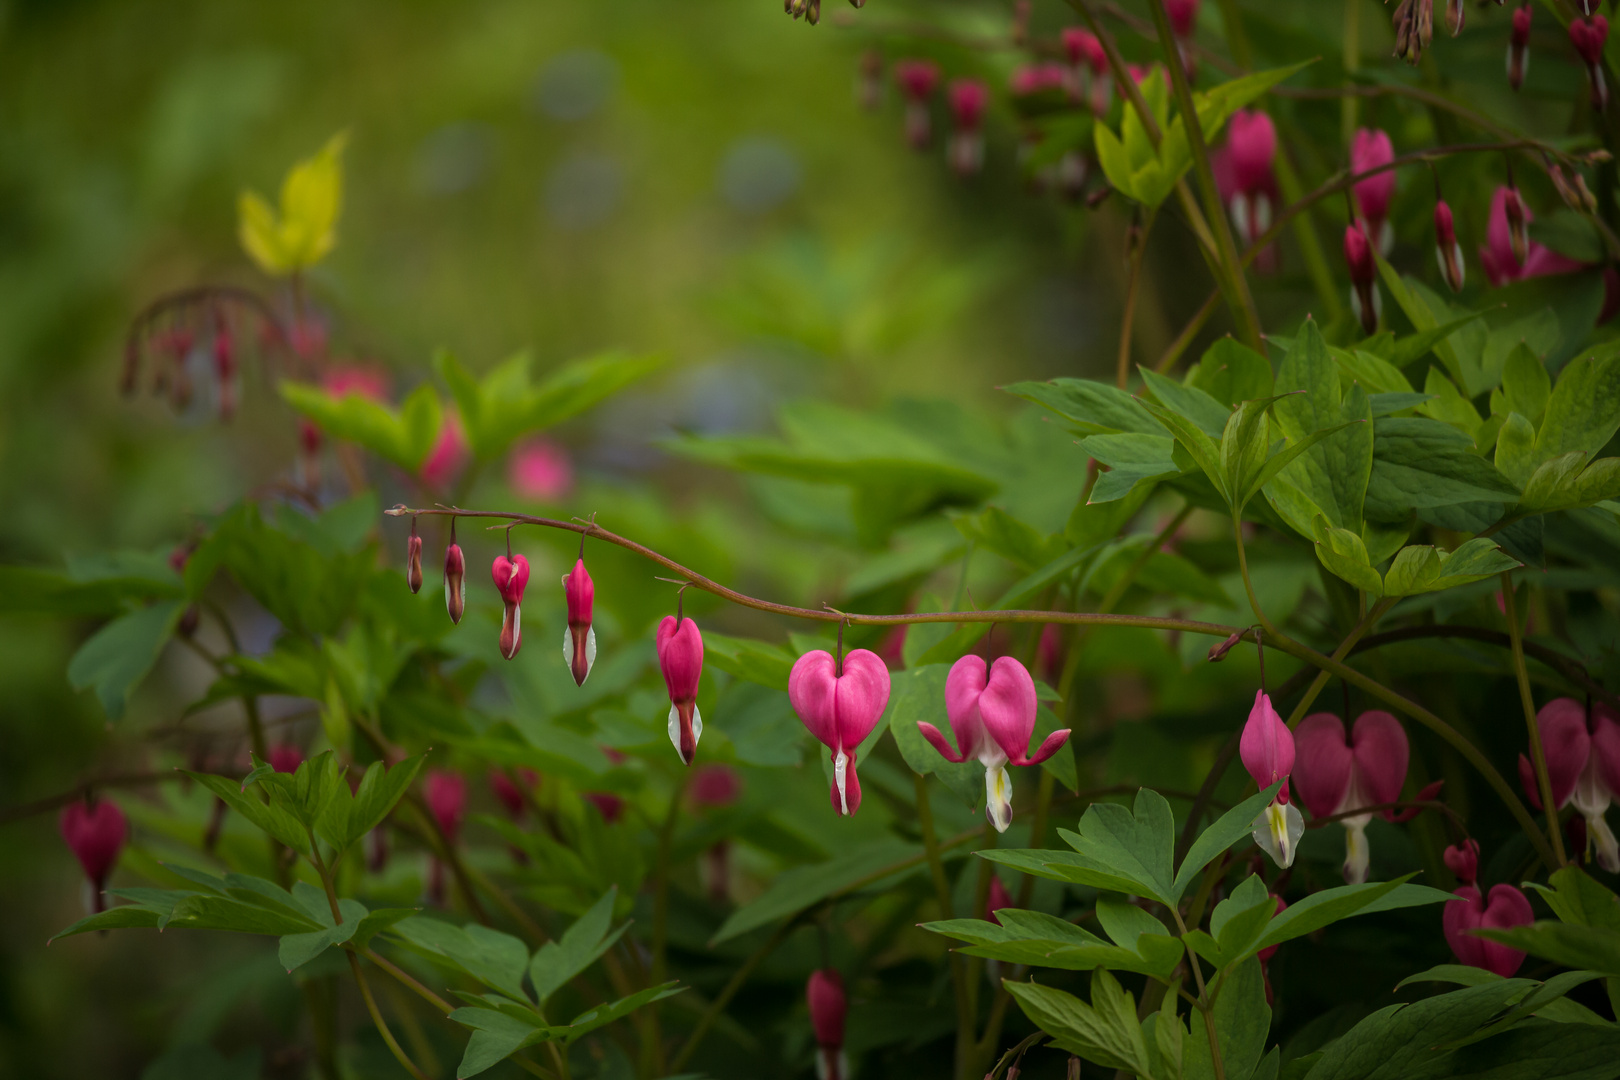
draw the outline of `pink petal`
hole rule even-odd
[[[1590,732],[1592,753],[1597,754],[1599,774],[1612,796],[1620,797],[1620,717],[1608,705],[1599,703],[1593,706]]]
[[[1033,733],[1038,700],[1033,680],[1027,669],[1013,657],[1003,656],[996,660],[990,670],[990,677],[979,699],[979,710],[986,731],[1004,751],[1009,760],[1018,763],[1027,758],[1029,743]]]
[[[660,665],[672,703],[690,702],[696,698],[701,675],[703,656],[703,645],[700,631],[692,619],[684,617],[678,621],[672,616],[665,616],[657,630],[656,642]]]
[[[1508,884],[1498,884],[1491,889],[1479,924],[1482,928],[1502,929],[1531,924],[1534,920],[1534,914],[1528,901],[1518,889]],[[1483,964],[1479,965],[1505,978],[1511,977],[1520,969],[1526,953],[1496,942],[1482,940]]]
[[[955,763],[960,763],[967,760],[966,756],[955,751],[941,732],[932,724],[925,722],[919,721],[917,725],[920,732],[929,743],[948,761]]]
[[[1354,195],[1363,217],[1373,222],[1382,222],[1388,215],[1389,205],[1395,191],[1397,177],[1394,171],[1388,171],[1355,184]],[[1350,155],[1352,172],[1359,173],[1387,164],[1393,160],[1394,154],[1389,134],[1381,130],[1362,128],[1355,133]]]
[[[835,682],[834,674],[835,662],[831,654],[823,650],[814,650],[799,657],[791,671],[789,682],[789,699],[795,712],[811,733],[820,741],[836,752],[838,748],[837,725],[834,702]]]
[[[1052,757],[1068,741],[1071,729],[1060,729],[1047,736],[1034,754],[1023,759],[1010,759],[1010,763],[1019,766],[1040,764]]]
[[[844,656],[841,676],[836,679],[834,691],[835,714],[839,737],[844,748],[851,753],[870,735],[880,720],[890,695],[891,683],[888,668],[875,653],[865,649],[855,649]]]
[[[985,661],[977,655],[969,654],[961,657],[952,667],[947,677],[945,692],[947,713],[956,743],[964,757],[976,757],[983,739],[987,738],[980,711],[980,697],[986,686],[987,671]]]
[[[1354,760],[1353,753],[1346,742],[1343,722],[1337,715],[1323,712],[1309,715],[1299,725],[1294,734],[1297,755],[1292,776],[1292,783],[1301,801],[1313,817],[1325,817],[1337,812],[1348,789]]]
[[[1587,729],[1584,705],[1566,696],[1549,702],[1537,713],[1537,724],[1546,759],[1555,807],[1562,808],[1570,798],[1589,757],[1591,741]]]
[[[1360,775],[1361,792],[1371,800],[1370,805],[1392,803],[1399,799],[1406,777],[1409,759],[1408,739],[1400,722],[1390,713],[1380,710],[1371,710],[1362,714],[1354,723],[1351,738],[1355,763]]]
[[[1277,714],[1268,696],[1262,691],[1257,691],[1254,705],[1240,739],[1240,756],[1259,787],[1263,789],[1289,776],[1295,762],[1295,747],[1293,734]]]
[[[1477,885],[1466,885],[1454,891],[1455,898],[1444,905],[1442,921],[1444,937],[1459,961],[1472,967],[1487,968],[1484,959],[1484,941],[1466,932],[1480,926],[1484,911],[1483,899]]]

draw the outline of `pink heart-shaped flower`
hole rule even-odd
[[[1553,801],[1556,808],[1562,808],[1570,799],[1591,753],[1592,741],[1587,728],[1586,709],[1581,703],[1565,696],[1546,703],[1537,713],[1537,726],[1545,756]],[[1522,753],[1518,759],[1521,783],[1531,804],[1538,810],[1543,809],[1533,765]]]
[[[835,771],[835,783],[830,795],[834,807],[841,815],[854,815],[860,804],[860,789],[855,767],[855,749],[873,732],[887,704],[891,687],[889,671],[879,656],[866,649],[855,649],[844,657],[841,672],[833,656],[822,649],[802,654],[789,675],[789,699],[797,715],[814,736],[831,750]]]
[[[1455,890],[1456,899],[1447,902],[1443,912],[1443,930],[1448,943],[1459,960],[1468,965],[1491,971],[1504,978],[1513,977],[1525,959],[1525,953],[1493,941],[1474,936],[1470,931],[1477,929],[1503,929],[1533,923],[1534,916],[1529,902],[1517,888],[1507,884],[1498,884],[1490,890],[1488,902],[1483,898],[1477,885],[1468,885]]]
[[[691,765],[702,731],[702,721],[695,704],[701,677],[704,650],[701,634],[695,622],[691,618],[665,616],[656,631],[656,648],[671,703],[669,718],[669,735],[684,764]]]
[[[1371,710],[1357,718],[1347,742],[1342,721],[1335,714],[1319,713],[1306,717],[1294,734],[1297,755],[1291,781],[1301,800],[1313,816],[1320,817],[1398,801],[1406,776],[1410,755],[1407,737],[1399,721],[1387,711]],[[1385,811],[1385,817],[1393,817],[1393,811]]]
[[[958,749],[954,751],[935,726],[926,722],[918,722],[919,731],[946,759],[957,763],[974,757],[989,767],[1006,763],[1019,766],[1039,764],[1052,756],[1067,741],[1069,730],[1057,730],[1046,738],[1033,756],[1028,753],[1038,708],[1038,698],[1031,674],[1018,660],[1003,655],[988,670],[982,657],[971,654],[961,657],[948,673],[945,693],[947,714]]]

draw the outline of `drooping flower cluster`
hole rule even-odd
[[[1528,900],[1518,888],[1505,883],[1492,886],[1488,896],[1482,893],[1477,881],[1479,846],[1471,838],[1463,844],[1445,849],[1444,860],[1462,884],[1453,892],[1456,899],[1446,902],[1442,915],[1444,937],[1453,952],[1462,963],[1489,971],[1504,978],[1511,978],[1522,965],[1526,953],[1500,943],[1476,936],[1471,931],[1482,929],[1506,929],[1534,922],[1534,915]]]
[[[1226,143],[1212,155],[1211,166],[1219,193],[1238,235],[1246,246],[1253,244],[1271,228],[1278,192],[1274,168],[1277,145],[1276,126],[1267,114],[1257,110],[1237,110],[1228,122]],[[1269,247],[1258,259],[1263,269],[1274,269],[1275,251]]]

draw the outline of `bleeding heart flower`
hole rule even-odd
[[[929,102],[940,80],[939,67],[931,61],[915,59],[899,60],[894,66],[894,77],[906,100],[905,119],[905,130],[907,141],[913,148],[922,149],[927,146],[931,133]]]
[[[1566,697],[1547,702],[1537,714],[1537,725],[1543,747],[1555,810],[1572,803],[1585,819],[1589,844],[1595,844],[1598,864],[1611,873],[1620,872],[1620,847],[1604,816],[1612,799],[1620,797],[1620,717],[1605,704],[1595,704],[1589,712],[1580,702]],[[1542,803],[1533,765],[1522,753],[1519,759],[1520,780],[1530,802],[1540,811]]]
[[[806,994],[811,1021],[818,1047],[817,1080],[848,1080],[848,1067],[843,1052],[845,1020],[847,1012],[847,1002],[841,976],[836,969],[826,968],[813,971],[807,983]]]
[[[408,541],[407,558],[407,582],[412,594],[418,594],[423,583],[423,576],[421,556],[423,545],[422,537],[418,536],[416,519],[413,515]]]
[[[1372,245],[1365,231],[1364,222],[1358,221],[1346,226],[1344,237],[1344,253],[1352,284],[1351,299],[1353,311],[1367,337],[1375,334],[1381,314],[1381,295],[1377,285],[1377,268]]]
[[[616,823],[623,814],[625,804],[621,797],[612,793],[604,792],[585,792],[583,798],[593,804],[601,815],[605,823],[610,825]]]
[[[984,659],[970,654],[959,659],[948,673],[945,692],[947,714],[958,749],[953,750],[941,732],[928,722],[918,722],[919,730],[946,760],[958,763],[974,758],[986,768],[986,817],[1002,833],[1012,823],[1011,784],[1006,765],[1025,766],[1043,763],[1065,744],[1070,733],[1066,728],[1054,732],[1045,739],[1033,756],[1027,754],[1039,705],[1033,679],[1025,667],[1013,657],[1002,656],[987,670]]]
[[[529,564],[525,556],[520,554],[514,557],[497,556],[492,563],[492,575],[494,583],[504,602],[503,622],[499,641],[501,654],[508,660],[513,659],[521,647],[521,602],[530,574]]]
[[[1573,272],[1583,268],[1583,264],[1528,239],[1527,226],[1534,219],[1516,188],[1500,186],[1493,197],[1487,232],[1487,243],[1478,250],[1490,286],[1495,287],[1535,277]]]
[[[1229,121],[1226,143],[1212,155],[1211,165],[1218,191],[1236,231],[1246,245],[1252,245],[1271,228],[1278,190],[1273,167],[1277,146],[1275,125],[1266,113],[1256,110],[1237,110]],[[1275,260],[1274,248],[1268,247],[1260,256],[1261,268],[1274,269]]]
[[[1277,713],[1265,691],[1257,691],[1254,705],[1240,738],[1240,757],[1258,787],[1265,789],[1281,780],[1283,784],[1272,803],[1257,816],[1253,824],[1253,839],[1279,867],[1288,868],[1293,860],[1297,844],[1304,831],[1303,818],[1298,809],[1290,804],[1288,780],[1295,763],[1295,744],[1293,734]]]
[[[983,82],[971,79],[959,79],[952,83],[948,97],[954,125],[947,151],[948,161],[954,171],[964,176],[976,173],[982,168],[984,153],[982,119],[989,97],[989,92]]]
[[[572,466],[566,451],[560,446],[546,439],[533,439],[520,445],[512,451],[508,464],[508,482],[514,493],[523,498],[552,502],[564,498],[572,488],[573,480]]]
[[[877,654],[865,649],[855,649],[844,656],[841,666],[826,650],[814,650],[801,655],[790,672],[789,699],[796,714],[813,735],[830,749],[834,772],[834,785],[830,790],[831,805],[841,816],[853,816],[860,807],[861,790],[856,769],[856,750],[872,732],[887,705],[891,687],[889,671]]]
[[[447,842],[454,843],[459,833],[465,808],[467,791],[465,778],[456,772],[444,770],[431,770],[424,783],[424,794],[428,807]]]
[[[594,595],[594,585],[581,556],[572,571],[562,579],[565,591],[567,611],[567,622],[563,642],[564,655],[576,684],[582,686],[594,664],[597,651],[595,635],[591,624]]]
[[[1577,53],[1586,64],[1591,90],[1591,102],[1594,109],[1601,112],[1606,109],[1608,93],[1602,67],[1604,50],[1609,30],[1608,22],[1603,15],[1595,15],[1588,19],[1574,19],[1569,26],[1569,38]]]
[[[1442,854],[1446,865],[1463,885],[1472,885],[1477,883],[1478,873],[1479,847],[1478,842],[1469,837],[1461,844],[1447,847]]]
[[[693,620],[678,616],[666,616],[659,625],[656,639],[658,655],[671,703],[668,719],[668,735],[685,765],[691,765],[702,733],[702,719],[695,702],[701,675],[703,656],[703,645],[701,634]]]
[[[1343,720],[1330,713],[1318,713],[1305,717],[1294,734],[1297,755],[1291,781],[1298,798],[1315,818],[1338,815],[1397,801],[1405,781],[1409,759],[1409,741],[1399,721],[1389,712],[1374,709],[1357,717],[1347,742]],[[1341,819],[1346,831],[1346,856],[1342,872],[1347,883],[1358,884],[1366,880],[1370,853],[1364,831],[1372,816],[1370,811]],[[1393,821],[1394,811],[1384,810],[1385,819]]]
[[[289,774],[295,773],[304,760],[303,750],[295,744],[283,743],[268,749],[268,762],[276,773]]]
[[[1507,55],[1507,74],[1511,89],[1517,92],[1522,86],[1528,67],[1528,48],[1532,19],[1531,5],[1527,2],[1515,9],[1511,21],[1510,42]]]
[[[1014,903],[1013,899],[997,875],[992,874],[990,887],[988,893],[984,918],[1001,926],[1000,921],[996,914],[999,910],[1012,907]]]
[[[1393,232],[1388,219],[1389,207],[1396,188],[1396,176],[1394,170],[1387,170],[1355,183],[1353,190],[1354,200],[1367,227],[1367,234],[1375,243],[1379,253],[1387,256],[1393,245]],[[1355,133],[1350,152],[1350,166],[1352,174],[1359,174],[1390,164],[1395,158],[1389,134],[1381,130],[1362,128]]]
[[[1093,114],[1100,116],[1107,112],[1112,100],[1113,85],[1105,50],[1096,36],[1077,26],[1062,30],[1061,40],[1071,68],[1072,78],[1072,94],[1077,98],[1085,98]]]
[[[521,820],[526,804],[525,789],[532,790],[539,784],[539,775],[534,769],[524,768],[517,770],[518,783],[515,783],[505,770],[498,768],[491,768],[487,775],[488,784],[492,792],[502,804],[512,818]]]
[[[445,555],[444,586],[447,610],[454,624],[459,624],[465,609],[465,560],[462,550],[454,538],[454,524],[452,524],[452,538]]]
[[[435,490],[445,488],[460,472],[467,459],[469,446],[459,418],[452,414],[447,414],[442,423],[437,441],[425,460],[418,468],[418,475],[425,486]]]
[[[1529,902],[1517,888],[1507,884],[1498,884],[1492,888],[1486,901],[1477,885],[1470,884],[1453,891],[1456,899],[1446,902],[1443,913],[1443,928],[1446,939],[1457,958],[1465,964],[1493,972],[1504,978],[1513,977],[1525,959],[1525,953],[1493,941],[1474,936],[1470,931],[1477,929],[1504,929],[1533,923],[1534,916]]]
[[[688,792],[694,804],[700,807],[722,807],[732,805],[741,796],[742,782],[736,770],[725,764],[705,765],[695,770],[688,788]]]
[[[1456,236],[1452,211],[1447,203],[1442,199],[1437,201],[1434,213],[1437,262],[1443,278],[1454,292],[1460,292],[1464,286],[1466,273],[1462,252]]]
[[[91,886],[91,909],[98,913],[106,908],[103,890],[128,836],[128,825],[126,817],[117,805],[109,801],[101,801],[90,804],[77,800],[64,807],[59,819],[59,828],[64,840],[80,863]]]

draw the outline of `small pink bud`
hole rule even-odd
[[[660,665],[671,702],[668,720],[668,735],[685,765],[692,765],[702,730],[702,720],[696,702],[703,662],[703,644],[701,634],[695,622],[689,618],[666,616],[658,627],[656,641]]]
[[[408,538],[407,565],[407,581],[412,594],[418,594],[423,584],[422,555],[423,542],[417,531],[416,521],[413,517],[410,536]]]
[[[1447,847],[1442,854],[1446,865],[1464,886],[1477,884],[1478,871],[1479,847],[1477,840],[1469,838],[1458,845]]]
[[[1452,211],[1444,199],[1437,201],[1434,214],[1437,259],[1441,275],[1453,292],[1460,292],[1464,285],[1466,272],[1460,245],[1456,237]]]
[[[59,827],[64,840],[79,862],[92,886],[94,911],[99,912],[106,908],[102,891],[128,836],[128,825],[126,817],[117,805],[109,801],[99,801],[88,805],[82,801],[75,801],[64,808],[59,820]]]
[[[1360,215],[1366,223],[1368,235],[1375,242],[1378,253],[1387,255],[1393,244],[1393,234],[1388,222],[1389,207],[1396,189],[1396,176],[1393,170],[1386,170],[1354,184],[1353,193]],[[1363,128],[1355,133],[1350,153],[1351,172],[1358,175],[1390,164],[1395,159],[1391,140],[1386,131]]]
[[[495,558],[492,565],[492,577],[504,603],[504,612],[500,640],[500,650],[505,659],[512,660],[521,647],[521,602],[530,574],[529,564],[525,556],[520,554],[510,559],[503,555]]]
[[[1453,37],[1459,36],[1465,25],[1465,12],[1463,0],[1447,0],[1446,23],[1448,29]]]
[[[858,648],[845,655],[841,665],[826,650],[814,650],[801,655],[790,672],[789,699],[796,714],[814,736],[830,749],[834,770],[834,783],[829,793],[832,806],[841,816],[853,816],[860,807],[861,790],[856,768],[856,748],[872,733],[888,702],[891,686],[889,671],[877,654]]]
[[[1265,691],[1257,691],[1254,705],[1240,737],[1239,751],[1241,759],[1257,785],[1263,789],[1283,780],[1283,784],[1272,803],[1254,820],[1252,834],[1255,841],[1281,868],[1291,866],[1299,838],[1303,835],[1304,823],[1300,811],[1289,803],[1288,779],[1295,765],[1295,746],[1293,734],[1277,713]]]
[[[581,557],[571,572],[563,578],[567,611],[567,626],[563,643],[564,655],[576,684],[582,686],[591,671],[597,651],[595,636],[591,625],[594,596],[594,585]]]
[[[1344,238],[1344,252],[1352,283],[1352,308],[1365,334],[1370,336],[1376,333],[1381,311],[1381,297],[1376,283],[1377,268],[1372,245],[1360,221],[1346,227]]]
[[[622,817],[624,809],[624,800],[619,796],[611,793],[601,792],[587,792],[582,796],[597,809],[606,824],[614,824]]]
[[[515,820],[522,817],[526,802],[523,787],[531,790],[539,784],[539,776],[533,769],[523,768],[516,771],[523,788],[514,782],[504,769],[491,768],[487,775],[488,785],[497,799]]]
[[[1529,252],[1528,221],[1529,214],[1517,186],[1509,186],[1498,190],[1503,192],[1503,207],[1509,231],[1510,247],[1514,261],[1521,266],[1528,260]]]
[[[564,498],[573,487],[573,469],[567,453],[560,445],[545,439],[533,439],[522,444],[513,450],[509,459],[508,482],[515,494],[522,498],[553,502]]]
[[[428,807],[447,842],[454,843],[459,833],[465,808],[467,790],[465,778],[458,773],[445,770],[431,770],[426,778],[424,794]]]
[[[931,123],[929,101],[938,85],[940,78],[939,68],[931,61],[915,59],[897,61],[894,67],[894,76],[906,100],[905,131],[907,141],[914,149],[923,149],[928,145],[931,135]]]
[[[806,994],[812,1027],[819,1050],[818,1077],[825,1077],[829,1080],[846,1080],[848,1074],[842,1060],[847,1002],[842,978],[836,969],[824,968],[812,972],[807,983]]]
[[[983,165],[984,141],[981,126],[983,115],[988,99],[988,91],[984,84],[976,80],[965,79],[954,81],[949,92],[949,102],[955,124],[948,148],[948,160],[954,171],[963,176],[977,173]]]
[[[1569,31],[1570,40],[1577,53],[1586,64],[1591,88],[1591,104],[1596,111],[1606,110],[1608,94],[1602,67],[1603,55],[1609,29],[1607,19],[1600,14],[1587,19],[1576,19],[1570,24]]]
[[[1510,40],[1507,56],[1507,75],[1511,89],[1516,92],[1521,88],[1528,70],[1528,48],[1532,19],[1532,6],[1527,2],[1516,8],[1512,15]]]
[[[1001,909],[1012,907],[1015,903],[998,876],[992,874],[991,881],[984,918],[1001,926],[997,913]]]
[[[468,444],[459,419],[453,413],[444,417],[436,444],[418,469],[418,476],[429,489],[444,489],[460,473],[468,455]]]
[[[1522,965],[1526,953],[1477,936],[1468,931],[1481,928],[1504,929],[1533,923],[1534,915],[1529,902],[1517,888],[1507,884],[1498,884],[1490,890],[1488,904],[1477,885],[1470,884],[1453,891],[1456,899],[1446,902],[1443,912],[1443,932],[1454,954],[1465,964],[1493,972],[1504,978],[1511,978]]]
[[[295,744],[283,743],[268,749],[268,762],[276,773],[287,774],[294,774],[305,759],[302,749]]]
[[[1175,35],[1180,38],[1191,37],[1196,28],[1197,18],[1201,0],[1166,0],[1165,5],[1166,13]]]
[[[465,562],[461,547],[452,540],[446,550],[444,576],[444,585],[447,610],[454,624],[459,624],[464,613],[465,569]]]

